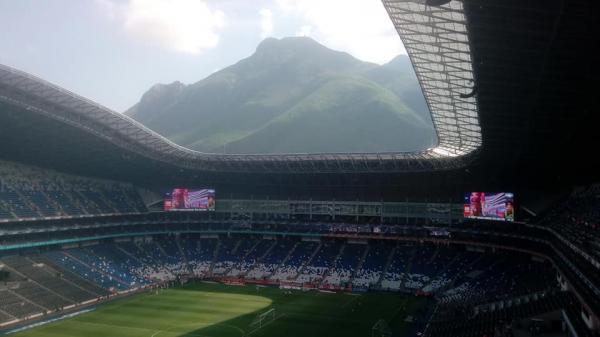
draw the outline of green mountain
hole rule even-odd
[[[187,85],[177,82],[168,85],[158,84],[145,93],[140,102],[128,110],[126,114],[177,143],[203,152],[250,153],[358,152],[410,151],[427,148],[435,143],[435,135],[428,110],[408,57],[400,56],[382,66],[357,60],[349,54],[328,49],[308,37],[279,39],[269,38],[260,43],[253,55],[194,84]]]

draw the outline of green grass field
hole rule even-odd
[[[232,337],[253,336],[257,337],[358,336],[371,337],[371,328],[378,319],[385,319],[389,324],[394,336],[402,336],[406,327],[405,318],[423,303],[418,299],[397,294],[383,293],[370,293],[359,295],[295,291],[288,295],[283,290],[272,288],[240,287],[215,284],[197,284],[179,288],[166,290],[159,293],[146,293],[102,305],[91,312],[13,334],[14,337],[97,337],[101,336],[120,337]],[[275,318],[261,327],[251,325],[258,314],[266,311],[275,307]]]

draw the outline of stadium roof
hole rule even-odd
[[[431,151],[447,156],[463,156],[476,150],[482,145],[481,130],[479,126],[477,104],[474,89],[474,78],[466,19],[462,2],[455,1],[443,6],[429,6],[422,3],[403,1],[384,0],[383,2],[400,36],[409,55],[425,96],[439,140],[438,147]]]
[[[461,6],[452,6],[450,11],[425,12],[417,5],[411,13],[423,12],[419,15],[410,15],[390,13],[411,57],[433,117],[434,126],[437,131],[438,146],[424,151],[405,153],[342,153],[269,155],[263,154],[247,155],[202,153],[180,146],[161,136],[130,118],[24,72],[5,66],[0,66],[0,82],[3,88],[1,97],[4,102],[93,133],[98,137],[143,156],[185,168],[206,171],[229,172],[388,172],[425,171],[456,168],[466,165],[470,156],[481,144],[481,135],[477,117],[477,104],[475,98],[467,95],[472,91],[473,75],[465,20]],[[447,24],[449,19],[454,20],[452,25]]]
[[[458,183],[492,181],[502,186],[513,179],[515,184],[531,180],[548,181],[573,176],[584,179],[597,179],[598,165],[593,162],[582,165],[581,160],[597,150],[600,140],[589,120],[595,107],[592,81],[596,56],[588,50],[595,44],[593,2],[586,0],[565,1],[561,0],[535,1],[511,0],[429,1],[443,4],[427,5],[425,1],[383,0],[384,4],[409,53],[431,112],[439,141],[438,146],[426,151],[409,153],[307,154],[271,155],[228,155],[199,153],[177,145],[124,116],[26,73],[0,65],[0,157],[65,169],[108,175],[130,179],[170,172],[188,172],[192,177],[223,173],[274,173],[290,176],[310,176],[313,183],[322,184],[316,176],[330,177],[334,174],[346,173],[335,178],[338,185],[368,183],[374,173],[424,172],[424,182],[441,170]],[[390,184],[390,180],[382,179],[380,184]]]
[[[466,165],[463,157],[477,149],[472,143],[460,142],[455,135],[452,139],[440,138],[440,146],[425,151],[405,153],[334,153],[312,154],[219,154],[203,153],[178,145],[128,117],[29,74],[0,64],[0,84],[2,88],[0,99],[5,103],[86,131],[92,135],[146,157],[185,168],[206,171],[229,172],[350,172],[381,171],[418,171],[460,167]],[[445,120],[440,117],[436,124],[446,124]]]

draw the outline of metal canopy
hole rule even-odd
[[[442,6],[429,6],[423,3],[399,0],[382,0],[398,32],[410,57],[432,115],[432,119],[439,138],[439,145],[431,151],[446,156],[462,156],[473,152],[482,145],[481,129],[479,125],[477,104],[475,94],[474,77],[469,42],[467,25],[462,2],[454,1]]]

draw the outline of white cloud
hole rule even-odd
[[[295,35],[297,36],[301,36],[306,37],[311,36],[312,31],[312,27],[308,25],[305,25],[299,28]]]
[[[380,1],[366,0],[277,0],[280,9],[284,15],[293,15],[301,17],[311,28],[308,32],[312,36],[331,48],[346,51],[360,59],[378,63],[384,63],[399,54],[406,52],[395,29],[385,9]],[[301,27],[297,34],[307,32]]]
[[[225,14],[219,10],[212,10],[204,0],[128,0],[126,4],[114,2],[116,0],[94,0],[110,18],[117,18],[122,24],[126,32],[132,37],[143,42],[173,51],[195,54],[200,54],[208,49],[214,48],[219,42],[218,31],[225,26]]]
[[[261,39],[263,39],[269,36],[273,33],[273,14],[271,10],[262,8],[264,9],[259,10],[261,29],[261,36],[260,34]]]
[[[121,11],[120,10],[120,6],[116,3],[111,0],[94,0],[94,2],[97,8],[105,15],[111,20],[115,20],[119,15]]]

